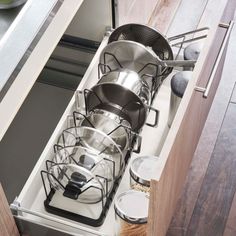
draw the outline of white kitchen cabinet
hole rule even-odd
[[[204,48],[195,67],[193,77],[186,90],[171,128],[167,128],[170,92],[170,75],[163,83],[152,106],[160,110],[160,117],[159,126],[155,128],[144,126],[141,133],[143,140],[140,155],[159,155],[159,162],[156,173],[156,177],[152,182],[148,227],[150,235],[164,235],[170,221],[190,163],[219,81],[228,40],[233,23],[230,23],[235,5],[233,0],[222,0],[218,2],[218,6],[210,18],[209,23],[200,23],[199,27],[206,26],[210,27],[204,44]],[[5,93],[0,104],[0,110],[1,114],[0,123],[1,132],[0,137],[2,137],[16,114],[25,98],[46,64],[53,67],[55,63],[54,58],[63,58],[74,63],[73,59],[82,58],[90,64],[82,77],[77,90],[81,90],[92,87],[98,79],[98,65],[100,53],[107,43],[110,29],[115,25],[114,8],[115,1],[104,0],[100,1],[84,0],[65,0],[63,1],[51,2],[52,6],[48,7],[48,17],[43,17],[42,23],[48,20],[48,24],[42,24],[38,31],[41,35],[35,33],[37,40],[33,37],[30,43],[31,53],[20,63],[20,69],[12,71],[12,75],[16,74],[15,78]],[[67,125],[67,117],[75,110],[75,96],[73,96],[36,164],[23,188],[11,206],[12,211],[22,232],[30,232],[31,226],[53,229],[66,234],[77,235],[114,235],[114,212],[112,203],[103,224],[99,227],[93,227],[45,212],[44,205],[45,195],[40,174],[41,170],[45,168],[45,161],[53,156],[53,146],[61,132]],[[78,44],[89,45],[95,55],[70,49],[69,43],[74,40]],[[121,192],[129,188],[128,168],[127,166],[119,187],[117,193]],[[31,4],[35,4],[34,1],[28,1],[25,7],[25,15],[30,9]],[[16,23],[4,38],[11,37],[17,24]],[[63,47],[58,43],[64,33],[64,42],[68,47]],[[59,66],[64,69],[69,68],[60,62]],[[70,70],[77,70],[71,65]],[[131,158],[135,158],[136,154],[132,154]],[[213,4],[208,6],[213,7],[217,4]],[[61,81],[52,82],[61,84]],[[17,59],[15,64],[19,66]],[[20,16],[24,19],[24,15]]]

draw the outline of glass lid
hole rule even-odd
[[[84,127],[74,127],[64,130],[61,136],[59,137],[58,144],[65,147],[70,146],[75,146],[78,144],[82,144],[80,145],[93,149],[91,150],[107,153],[108,151],[122,154],[121,150],[120,149],[116,143],[112,140],[113,139],[101,131],[91,127],[87,127],[83,126]]]
[[[108,156],[104,154],[97,154],[91,150],[85,147],[81,146],[76,146],[72,147],[66,147],[59,150],[57,151],[55,156],[56,161],[59,160],[61,161],[57,163],[62,163],[62,160],[61,156],[63,156],[63,158],[64,164],[68,164],[72,163],[82,167],[90,171],[95,175],[101,176],[105,179],[107,180],[108,186],[112,186],[115,174],[114,171],[115,167],[114,166],[115,164],[112,157]],[[110,188],[106,190],[108,193]]]
[[[62,192],[63,196],[85,203],[95,203],[101,201],[105,195],[105,191],[104,187],[106,183],[101,177],[101,179],[96,176],[90,171],[80,166],[73,164],[52,164],[48,171],[48,177],[49,181],[53,188],[61,192]]]
[[[130,190],[120,194],[115,201],[115,211],[117,215],[127,222],[136,224],[147,223],[148,214],[149,198],[148,194],[138,191]]]
[[[151,179],[154,179],[156,175],[157,165],[158,160],[159,160],[157,156],[139,156],[133,160],[130,166],[130,174],[133,179],[137,182],[143,185],[150,187],[150,183]]]
[[[120,148],[114,140],[108,135],[101,131],[91,127],[87,127],[83,126],[84,127],[74,127],[64,130],[58,140],[58,145],[65,147],[72,146],[82,146],[87,148],[90,149],[97,154],[101,154],[102,153],[111,156],[116,156],[120,161],[120,166],[122,166],[123,158],[123,154]]]

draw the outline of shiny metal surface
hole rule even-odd
[[[227,46],[228,40],[232,31],[234,25],[234,21],[230,21],[230,23],[228,24],[222,24],[224,23],[219,24],[219,27],[227,28],[227,31],[223,42],[219,52],[211,74],[207,84],[206,88],[201,87],[197,86],[195,87],[195,91],[202,92],[205,99],[207,98],[212,84],[214,79],[217,72],[217,69],[221,59],[224,53]]]
[[[154,52],[150,49],[146,47],[139,43],[127,40],[120,40],[111,43],[106,46],[101,53],[100,58],[100,63],[108,66],[112,71],[124,68],[135,71],[141,76],[145,74],[148,74],[156,78],[157,72],[157,67],[156,65],[160,64]],[[106,68],[101,67],[103,73],[107,73]]]
[[[126,69],[122,69],[120,70],[112,71],[102,76],[103,77],[99,80],[98,84],[115,84],[124,88],[124,93],[128,90],[132,92],[138,96],[145,104],[150,104],[151,96],[149,89],[149,87],[150,86],[152,82],[150,78],[145,81],[145,80],[140,78],[140,77],[136,72]],[[148,82],[149,84],[149,86],[148,87]],[[121,97],[117,98],[120,99],[120,98]]]
[[[167,39],[159,32],[155,29],[145,25],[137,24],[127,24],[119,27],[115,29],[112,33],[109,38],[109,43],[120,40],[128,40],[137,42],[142,44],[147,47],[151,47],[152,49],[159,58],[163,60],[173,60],[173,53]]]
[[[132,92],[128,90],[124,90],[124,87],[116,84],[108,84],[98,84],[93,87],[87,94],[87,109],[90,111],[100,108],[114,113],[128,121],[131,125],[132,130],[136,131],[140,129],[144,125],[147,115],[148,108],[137,95]]]
[[[148,213],[149,199],[149,195],[143,192],[133,190],[130,190],[123,192],[119,195],[118,195],[114,205],[115,211],[116,214],[122,219],[131,224],[138,224],[147,223]]]
[[[156,156],[139,156],[133,160],[130,166],[130,171],[129,169],[131,180],[132,178],[135,182],[140,184],[144,186],[150,187],[151,178],[152,179],[156,178],[155,177],[158,159],[158,157]]]
[[[124,127],[130,127],[130,125],[127,121],[120,119],[120,117],[115,114],[108,111],[103,110],[99,109],[95,109],[88,115],[86,117],[81,123],[81,126],[86,126],[95,128],[103,132],[111,137],[115,143],[119,146],[123,153],[123,155],[125,155],[127,151],[131,146],[131,138],[129,134],[129,130]]]
[[[106,197],[106,192],[105,188],[106,182],[102,179],[98,178],[93,172],[75,164],[66,164],[52,164],[48,171],[49,172],[48,179],[51,185],[55,190],[59,191],[64,195],[71,184],[73,185],[73,192],[81,192],[77,197],[72,199],[79,202],[86,203],[96,203],[102,200],[102,197]]]
[[[58,140],[57,144],[63,147],[69,147],[79,145],[81,145],[89,149],[97,154],[101,154],[102,153],[108,156],[112,156],[112,158],[115,164],[115,175],[117,178],[120,174],[120,172],[124,166],[124,156],[122,151],[120,148],[114,141],[110,136],[99,130],[91,127],[82,126],[80,127],[72,127],[67,129],[63,131]]]
[[[108,194],[113,186],[113,184],[115,173],[113,173],[113,158],[104,154],[97,154],[93,151],[85,147],[81,146],[75,146],[71,147],[59,148],[56,152],[53,160],[54,160],[55,163],[74,164],[85,168],[85,169],[89,170],[95,175],[97,175],[101,176],[107,180],[106,194]]]
[[[173,60],[174,58],[172,50],[170,45],[168,41],[168,39],[154,28],[145,25],[132,23],[130,24],[122,25],[113,31],[109,38],[109,43],[120,40],[128,40],[136,42],[141,44],[148,48],[151,48],[155,53],[161,60]],[[171,73],[171,72],[173,68],[171,67],[164,72],[165,77],[166,76]]]
[[[163,60],[157,56],[151,48],[146,47],[140,43],[132,41],[126,40],[118,40],[120,41],[115,41],[107,45],[103,50],[100,55],[100,68],[103,74],[110,71],[118,70],[124,68],[135,71],[143,78],[147,76],[154,79],[151,84],[149,79],[147,80],[150,90],[161,84],[162,81],[170,74],[174,67],[194,66],[196,62],[195,60],[188,60],[190,61],[182,60]]]

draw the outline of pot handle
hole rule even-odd
[[[159,120],[159,110],[156,109],[150,106],[147,106],[149,110],[149,111],[153,111],[155,113],[155,117],[154,122],[153,124],[149,123],[147,123],[145,124],[151,127],[157,127]]]
[[[142,138],[141,136],[135,133],[136,137],[135,143],[132,151],[135,153],[140,153],[141,148]]]

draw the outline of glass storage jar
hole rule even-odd
[[[133,190],[129,190],[120,194],[115,201],[115,206],[114,204],[115,212],[115,222],[116,220],[115,229],[115,235],[118,236],[147,236],[147,225],[148,211],[149,199],[149,195],[143,192]]]
[[[131,162],[131,163],[129,171],[130,171],[130,186],[132,189],[144,192],[149,192],[150,190],[150,183],[151,179],[155,178],[155,176],[157,168],[158,157],[156,156],[140,156],[136,158]]]

